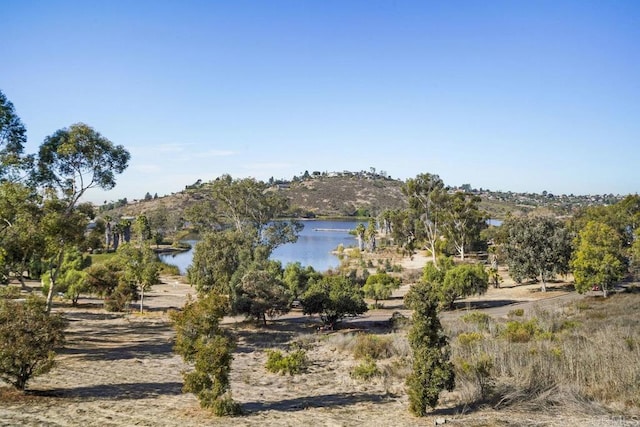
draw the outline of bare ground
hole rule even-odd
[[[444,394],[441,406],[429,417],[417,418],[409,415],[403,381],[393,376],[368,382],[352,379],[348,373],[358,362],[336,345],[340,335],[354,329],[380,326],[395,311],[404,311],[401,299],[406,287],[397,292],[382,310],[376,310],[347,323],[343,330],[327,334],[317,334],[315,321],[296,311],[260,330],[237,319],[227,319],[226,324],[240,336],[232,367],[231,385],[234,400],[241,403],[245,413],[243,417],[218,419],[201,410],[195,396],[181,393],[182,381],[181,372],[188,368],[172,351],[173,335],[166,310],[181,307],[192,289],[178,277],[170,277],[163,284],[155,286],[146,299],[146,313],[111,314],[103,311],[99,300],[84,299],[76,309],[59,302],[55,310],[64,312],[70,322],[66,347],[59,352],[57,367],[48,374],[34,379],[26,396],[0,388],[0,426],[199,426],[203,425],[238,426],[295,426],[308,425],[331,426],[384,426],[433,425],[437,419],[445,419],[449,426],[554,426],[577,425],[586,426],[639,425],[637,420],[604,415],[593,415],[499,411],[483,408],[472,409],[459,405],[456,392]],[[308,372],[292,377],[268,373],[264,368],[267,348],[286,348],[292,341],[307,347],[311,363]],[[514,307],[503,301],[534,301],[542,298],[549,301],[567,294],[564,283],[546,294],[536,291],[537,286],[513,286],[505,282],[503,289],[491,289],[483,299],[473,299],[462,303],[460,312],[482,301],[494,301],[493,308]],[[414,268],[415,258],[405,267]]]

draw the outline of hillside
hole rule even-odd
[[[273,184],[272,189],[280,192],[290,199],[291,210],[290,214],[294,216],[310,217],[317,216],[336,216],[375,215],[387,209],[400,209],[406,207],[406,199],[401,192],[402,181],[383,178],[376,179],[355,175],[349,176],[327,176],[304,180]],[[134,200],[108,211],[111,216],[135,216],[142,213],[148,214],[162,208],[166,208],[168,212],[175,214],[183,212],[186,208],[202,199],[207,188],[206,183],[188,188],[183,191],[162,197],[145,200]]]
[[[389,178],[383,175],[364,172],[344,172],[303,177],[295,177],[290,181],[271,182],[271,190],[280,192],[290,199],[291,210],[288,215],[301,217],[336,216],[340,217],[377,215],[387,209],[404,209],[407,205],[407,201],[401,190],[404,181]],[[490,218],[503,219],[509,214],[517,216],[533,212],[539,215],[566,217],[587,206],[613,204],[624,198],[619,195],[593,195],[583,196],[524,193],[502,192],[471,188],[468,184],[460,188],[454,187],[449,191],[464,191],[481,197],[481,208],[486,211]],[[165,208],[170,216],[180,217],[185,209],[203,198],[207,190],[207,183],[199,182],[178,193],[146,200],[120,201],[113,206],[103,206],[99,210],[115,217],[122,216],[133,216],[143,213],[148,214]]]

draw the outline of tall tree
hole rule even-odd
[[[547,281],[559,274],[565,274],[569,272],[569,262],[571,255],[571,237],[568,229],[559,221],[549,218],[539,217],[531,218],[510,218],[502,225],[507,231],[507,238],[504,249],[511,277],[518,282],[527,279],[541,281],[541,290],[545,293]]]
[[[41,197],[32,189],[18,182],[5,181],[0,183],[0,245],[4,250],[4,255],[0,267],[3,276],[8,277],[13,276],[19,280],[23,288],[25,288],[23,273],[28,270],[33,260],[39,259],[43,256],[44,237],[42,230],[41,223],[43,216]]]
[[[76,215],[78,202],[88,189],[97,187],[107,191],[115,186],[115,175],[123,172],[127,167],[130,155],[121,145],[116,145],[82,122],[57,131],[46,139],[40,146],[34,178],[36,182],[49,190],[47,194],[57,208],[58,224],[69,223],[72,216]],[[47,298],[47,309],[50,310],[56,281],[65,248],[74,243],[78,236],[69,236],[67,232],[49,236],[57,241],[57,248],[50,246],[50,265],[52,269],[50,293]],[[57,226],[56,232],[63,231]]]
[[[408,179],[401,191],[407,196],[410,208],[415,211],[420,221],[422,236],[426,242],[427,246],[431,253],[434,264],[437,256],[437,243],[442,235],[441,227],[444,213],[443,208],[445,204],[447,196],[443,182],[438,175],[426,173],[418,175],[416,178]]]
[[[486,215],[480,211],[479,204],[481,200],[479,197],[457,191],[448,201],[447,206],[444,212],[443,227],[446,238],[451,242],[461,259],[464,260],[466,251],[471,244],[479,240],[481,230],[487,227],[486,219]]]
[[[575,286],[579,293],[583,293],[597,286],[602,289],[604,297],[607,297],[608,291],[612,289],[615,282],[621,280],[626,270],[626,260],[622,248],[622,241],[618,233],[609,225],[590,220],[577,236],[575,244],[576,248],[571,261],[575,282]]]
[[[0,179],[14,179],[16,171],[22,167],[28,159],[23,157],[24,146],[27,140],[26,135],[26,130],[20,119],[15,112],[14,106],[7,98],[1,90],[0,93]]]

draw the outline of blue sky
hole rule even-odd
[[[77,122],[87,123],[115,143],[124,145],[132,154],[130,165],[111,192],[93,190],[88,198],[93,201],[142,198],[146,192],[169,195],[200,179],[207,181],[227,172],[235,177],[290,178],[305,171],[378,170],[403,180],[424,172],[439,174],[448,186],[465,184],[495,190],[567,194],[640,193],[640,2],[634,1],[240,1],[24,1],[3,1],[0,88],[13,103],[28,131],[28,152],[34,152],[47,135]]]

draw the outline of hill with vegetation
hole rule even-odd
[[[270,190],[280,192],[290,200],[290,216],[304,218],[327,217],[375,216],[389,209],[403,209],[407,207],[407,199],[402,193],[403,180],[389,178],[384,174],[366,171],[354,172],[343,171],[330,173],[322,172],[307,173],[299,177],[295,176],[290,180],[269,180]],[[507,215],[520,216],[532,213],[545,216],[566,217],[573,215],[579,209],[590,206],[610,205],[622,200],[623,196],[610,194],[598,195],[555,195],[546,191],[539,193],[524,193],[473,188],[468,183],[461,186],[448,187],[451,192],[462,191],[479,196],[481,200],[480,206],[491,218],[504,219]],[[160,210],[165,210],[171,215],[178,217],[190,206],[206,198],[210,182],[199,181],[181,191],[160,197],[148,193],[141,199],[123,199],[101,206],[100,211],[115,217],[148,214]]]

